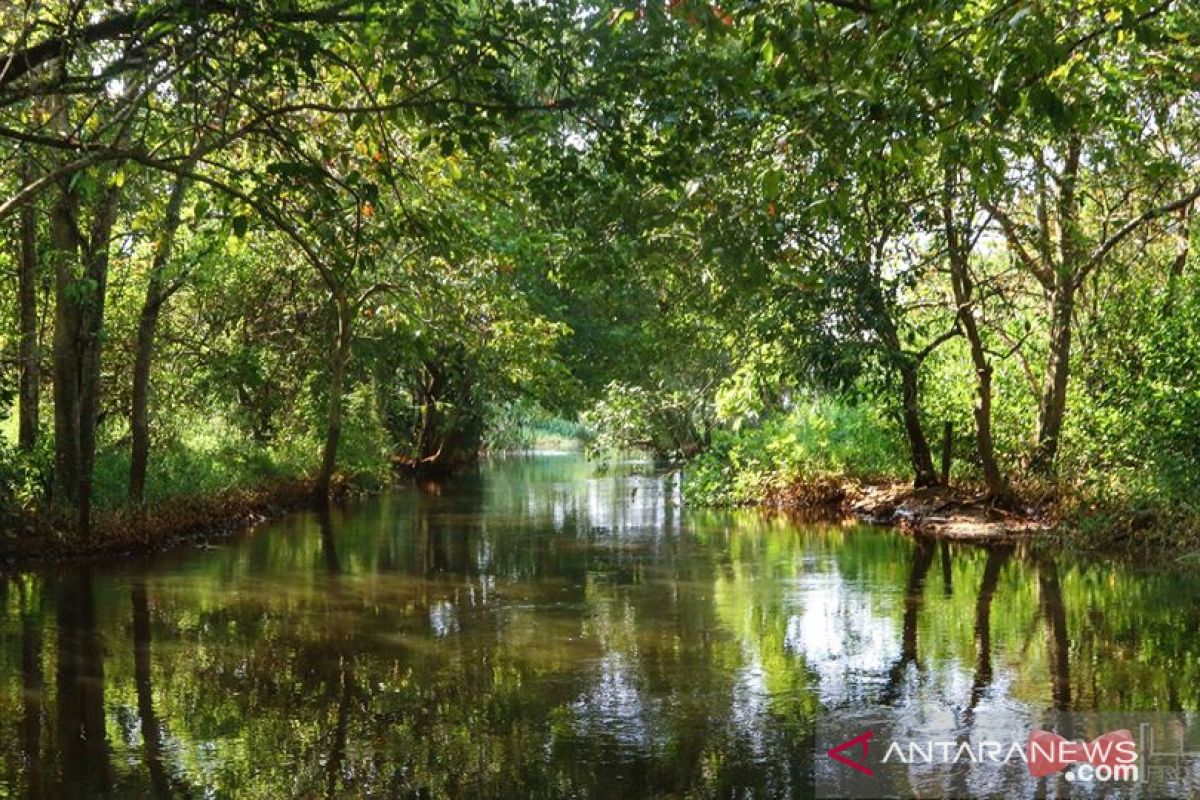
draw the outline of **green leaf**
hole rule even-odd
[[[772,201],[778,199],[781,190],[783,174],[778,170],[774,169],[770,169],[763,173],[761,181],[763,194],[765,198]]]

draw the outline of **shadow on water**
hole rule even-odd
[[[811,745],[815,720],[844,709],[938,707],[953,710],[959,741],[969,741],[985,718],[1050,709],[1197,710],[1200,675],[1200,580],[1189,574],[1074,565],[1012,547],[984,549],[860,527],[800,522],[758,513],[690,511],[680,508],[678,477],[616,466],[600,476],[578,458],[540,458],[501,463],[456,480],[424,484],[359,503],[294,515],[216,549],[174,553],[137,564],[4,576],[0,590],[0,795],[39,797],[320,796],[461,797],[812,796]],[[950,776],[960,795],[976,790],[969,774]],[[1063,785],[1044,781],[1040,793],[1061,793]]]

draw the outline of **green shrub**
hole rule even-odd
[[[148,466],[146,500],[151,504],[176,497],[213,494],[279,479],[312,476],[318,467],[323,441],[318,432],[282,428],[269,443],[250,438],[235,420],[218,414],[202,417],[197,415],[176,416],[155,432]],[[347,395],[343,421],[343,429],[338,458],[339,471],[353,476],[359,482],[375,488],[388,478],[390,467],[387,439],[380,424],[369,387],[359,386]],[[99,508],[119,508],[126,504],[130,459],[128,439],[118,431],[106,431],[106,443],[98,453],[94,478],[94,501]]]
[[[491,405],[486,412],[488,418],[484,441],[484,450],[493,453],[523,451],[542,449],[573,449],[590,441],[594,435],[588,427],[579,422],[562,418],[529,401],[518,401]]]
[[[714,433],[711,448],[690,463],[685,473],[684,493],[689,501],[707,505],[725,505],[755,502],[793,482],[837,478],[876,479],[906,476],[908,469],[904,446],[896,429],[878,410],[866,405],[847,405],[832,399],[813,399],[800,402],[784,415],[770,417],[757,427],[744,427],[737,432],[721,431]]]
[[[613,452],[633,450],[646,451],[657,457],[688,457],[694,455],[708,444],[713,412],[712,405],[701,394],[662,387],[651,388],[611,381],[606,387],[604,394],[582,417],[582,422],[597,433],[590,449],[599,452]]]

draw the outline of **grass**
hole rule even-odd
[[[588,427],[578,422],[560,417],[529,403],[517,403],[506,406],[493,408],[485,440],[485,450],[494,453],[541,450],[578,450],[595,435]]]
[[[311,475],[316,466],[317,442],[304,442],[290,438],[279,443],[266,444],[243,438],[221,420],[217,419],[192,421],[176,435],[159,437],[154,443],[147,472],[146,501],[152,505],[177,497],[215,494],[232,489],[283,478],[299,478]],[[108,444],[98,452],[94,477],[94,501],[99,508],[120,508],[126,504],[130,463],[130,453],[126,442],[118,440]]]

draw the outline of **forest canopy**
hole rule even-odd
[[[784,484],[832,476],[968,486],[1006,509],[1046,498],[1137,527],[1194,513],[1200,505],[1189,474],[1200,453],[1200,296],[1190,246],[1200,182],[1200,6],[1176,0],[912,0],[561,2],[158,0],[154,2],[22,1],[0,7],[0,515],[10,520],[47,519],[86,538],[98,514],[295,479],[322,498],[352,482],[384,482],[397,471],[457,469],[486,451],[526,445],[530,429],[689,460],[689,496],[701,502],[755,502]]]

